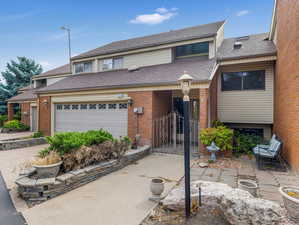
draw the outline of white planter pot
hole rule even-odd
[[[152,197],[149,199],[156,201],[158,201],[162,199],[161,196],[162,192],[163,194],[164,188],[164,184],[165,184],[163,179],[158,178],[154,178],[153,180],[152,178],[150,185],[150,189],[152,193]]]
[[[247,191],[255,197],[257,197],[257,189],[258,187],[256,182],[252,180],[239,179],[241,180],[238,180],[238,187],[243,190]]]
[[[293,187],[283,186],[285,187],[280,187],[279,190],[280,194],[282,195],[285,207],[287,210],[291,218],[295,221],[299,221],[299,199],[298,199],[287,194],[289,192],[294,192],[299,194],[299,188],[297,187]]]
[[[49,178],[56,177],[58,175],[62,161],[55,164],[47,165],[33,165],[33,166],[36,170],[38,179],[39,178]]]

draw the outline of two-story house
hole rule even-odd
[[[34,87],[9,100],[9,117],[12,117],[12,103],[21,103],[23,121],[31,125],[33,130],[38,130],[47,135],[52,135],[56,132],[71,131],[82,131],[102,128],[108,130],[116,137],[127,135],[134,139],[135,135],[140,134],[142,144],[151,144],[154,134],[152,126],[152,121],[174,111],[181,111],[182,97],[178,79],[185,71],[194,78],[191,94],[191,109],[192,117],[198,121],[199,128],[205,128],[210,126],[213,120],[217,119],[235,128],[242,128],[251,130],[269,139],[272,133],[274,96],[274,62],[276,58],[276,47],[269,39],[267,33],[234,38],[224,39],[224,21],[214,23],[181,29],[148,36],[114,42],[73,57],[70,65],[63,66],[34,77]]]

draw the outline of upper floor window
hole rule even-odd
[[[239,90],[237,91],[246,90],[265,90],[265,71],[263,70],[260,70],[256,71],[236,72],[228,72],[222,73],[221,80],[221,87],[222,91],[228,91]]]
[[[84,62],[76,63],[74,64],[75,68],[75,73],[91,72],[92,72],[92,62],[88,61],[90,62]]]
[[[119,69],[123,68],[123,58],[121,57],[117,58],[115,58],[105,59],[103,60],[101,66],[101,70],[106,70]]]
[[[205,55],[209,53],[209,42],[203,42],[199,43],[190,44],[186,45],[178,46],[175,48],[175,56],[178,57],[185,57],[190,56],[203,55],[203,54]]]

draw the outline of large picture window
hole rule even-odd
[[[245,90],[265,90],[265,71],[263,70],[257,70],[259,71],[255,71],[235,72],[228,72],[222,73],[221,80],[221,87],[222,91],[229,91],[240,90],[238,91]]]
[[[176,57],[182,57],[193,56],[197,55],[208,54],[209,52],[209,42],[202,42],[200,43],[189,44],[187,45],[177,46],[175,49],[175,53]]]

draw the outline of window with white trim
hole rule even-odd
[[[84,62],[74,63],[74,65],[75,73],[83,73],[92,72],[92,62],[90,61],[86,62]]]
[[[111,70],[122,69],[123,67],[123,58],[121,57],[117,57],[119,58],[115,58],[103,59],[101,64],[99,65],[101,66],[100,70],[106,71],[107,70]]]

